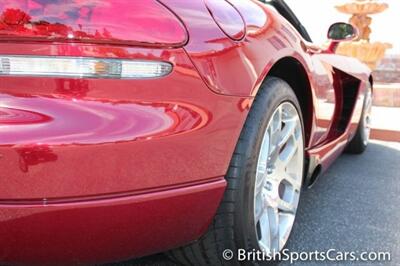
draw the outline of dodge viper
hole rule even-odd
[[[369,68],[355,59],[334,54],[340,42],[357,39],[357,29],[346,23],[335,23],[328,30],[329,46],[316,46],[299,20],[283,0],[260,1],[254,0],[0,0],[0,264],[11,265],[89,265],[125,260],[165,251],[178,262],[188,265],[215,265],[236,264],[238,260],[224,261],[222,254],[225,249],[261,250],[266,252],[281,251],[288,241],[295,219],[301,192],[312,185],[342,152],[362,153],[368,145],[373,81]]]

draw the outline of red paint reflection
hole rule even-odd
[[[16,150],[19,156],[19,163],[21,171],[26,172],[28,172],[30,166],[38,165],[44,163],[58,160],[58,156],[51,150],[49,146],[45,145],[33,145],[31,146],[27,146],[16,148]]]
[[[208,124],[212,118],[211,114],[202,108],[194,105],[182,102],[154,102],[150,103],[142,102],[98,100],[80,100],[75,98],[37,97],[26,98],[19,96],[13,96],[5,94],[0,94],[3,104],[13,108],[1,108],[0,110],[5,114],[3,119],[0,118],[1,145],[22,145],[26,143],[45,143],[49,145],[88,144],[94,144],[140,140],[145,140],[187,133],[201,128]],[[11,124],[15,125],[13,127],[7,126]]]
[[[3,125],[8,125],[29,124],[36,124],[49,122],[53,119],[51,117],[35,112],[25,110],[21,110],[13,108],[8,108],[0,107],[0,126]]]
[[[76,41],[95,43],[122,44],[146,44],[160,46],[164,45],[173,46],[179,46],[185,44],[187,37],[186,30],[180,21],[167,9],[154,0],[146,1],[118,1],[96,0],[56,0],[52,1],[44,0],[0,0],[0,8],[3,12],[0,17],[0,36],[13,39],[18,38],[41,40]]]
[[[80,39],[84,38],[105,39],[111,39],[113,38],[110,32],[104,27],[101,33],[97,28],[94,34],[90,34],[81,30],[83,25],[79,25],[79,29],[73,29],[73,27],[60,23],[52,23],[44,20],[34,21],[30,15],[20,9],[14,8],[7,8],[2,14],[0,18],[0,29],[3,34],[14,34],[16,33],[20,36],[25,36],[29,37],[36,36],[47,36],[53,38],[73,38]],[[65,15],[71,18],[76,17],[80,17],[80,20],[89,19],[88,14],[89,16],[88,8],[83,7],[81,10],[77,9],[67,13]],[[44,4],[40,7],[44,8]]]
[[[56,84],[56,89],[55,91],[57,94],[66,95],[73,98],[81,98],[86,97],[86,96],[89,91],[89,84],[88,80],[80,79],[57,79],[55,80]]]

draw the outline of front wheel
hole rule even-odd
[[[372,96],[372,88],[369,83],[365,96],[364,102],[363,109],[360,121],[355,135],[346,148],[346,152],[355,154],[359,154],[363,153],[366,149],[368,145],[370,136],[371,128],[371,118],[373,97]]]
[[[287,243],[295,220],[303,179],[304,153],[304,137],[303,120],[298,101],[293,91],[287,83],[280,79],[271,77],[265,81],[256,98],[251,109],[233,155],[226,177],[228,185],[222,202],[212,224],[205,235],[201,239],[190,245],[170,252],[173,257],[186,265],[238,265],[237,250],[262,250],[268,252],[281,251]],[[234,257],[226,261],[226,249],[232,250]],[[251,261],[247,264],[258,264]]]

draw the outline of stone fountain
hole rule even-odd
[[[379,13],[384,11],[389,7],[387,3],[383,3],[377,0],[353,0],[349,2],[336,6],[336,9],[341,12],[352,15],[349,21],[352,25],[357,27],[359,31],[359,38],[351,42],[344,42],[340,44],[335,53],[357,58],[366,64],[372,69],[374,70],[379,62],[384,56],[386,50],[392,48],[392,45],[388,43],[376,42],[371,43],[370,38],[371,30],[370,26],[372,22],[370,15]]]

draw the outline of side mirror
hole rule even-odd
[[[329,39],[334,42],[351,41],[358,38],[358,30],[350,24],[341,22],[339,22],[332,25],[331,25],[328,31],[328,39]]]
[[[328,38],[331,42],[328,48],[325,52],[330,53],[335,53],[337,48],[338,47],[340,42],[347,41],[351,41],[356,39],[359,37],[359,33],[357,28],[356,28],[350,24],[342,22],[338,22],[331,25],[328,31]]]

